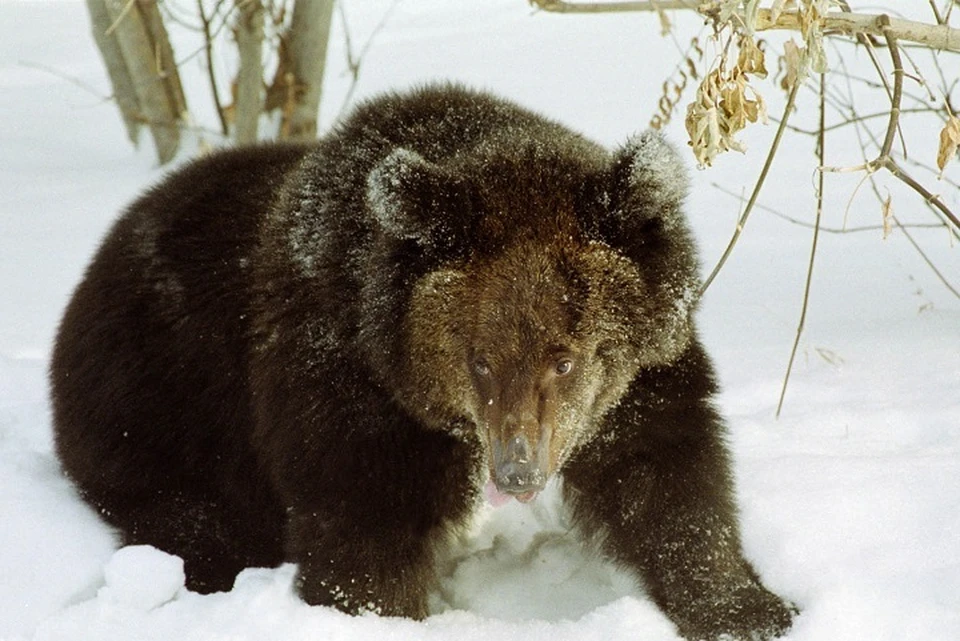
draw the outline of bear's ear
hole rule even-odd
[[[683,201],[687,195],[688,181],[685,165],[674,148],[659,133],[650,131],[629,139],[614,155],[600,182],[599,202],[594,205],[594,211],[598,211],[596,232],[604,242],[631,261],[639,274],[635,281],[625,277],[622,291],[631,293],[634,302],[621,307],[633,314],[633,335],[645,363],[650,364],[671,362],[687,348],[692,335],[692,314],[698,299],[699,283],[696,250],[683,210]]]
[[[397,148],[384,158],[368,175],[366,196],[367,206],[380,227],[388,236],[401,240],[413,240],[422,246],[442,251],[452,249],[463,243],[471,217],[472,200],[469,184],[450,171],[425,159],[416,152],[403,148]]]
[[[632,137],[615,153],[603,187],[604,212],[600,222],[600,235],[615,245],[632,244],[643,231],[658,223],[657,227],[666,232],[676,227],[685,227],[682,205],[688,190],[688,178],[686,166],[675,149],[658,131],[648,131]]]

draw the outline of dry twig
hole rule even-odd
[[[794,105],[797,92],[802,83],[796,82],[790,90],[781,120],[768,153],[763,167],[752,192],[749,200],[739,220],[734,233],[728,245],[717,264],[703,284],[698,294],[702,297],[726,262],[738,240],[755,205],[778,148]]]
[[[212,20],[205,12],[203,0],[197,0],[197,7],[201,23],[201,27],[204,40],[204,50],[208,79],[210,83],[212,97],[221,127],[221,132],[224,137],[229,136],[229,128],[225,110],[220,97],[213,60],[213,37],[211,29]],[[214,11],[214,16],[219,9],[219,2]]]
[[[658,12],[667,10],[688,9],[697,9],[700,4],[700,0],[661,0],[587,3],[567,2],[560,0],[528,0],[532,4],[545,11],[557,13],[607,13],[630,12]]]
[[[931,25],[914,21],[892,18],[884,14],[863,14],[843,12],[829,14],[823,17],[822,29],[827,33],[864,34],[912,42],[937,50],[960,52],[960,30],[944,24]],[[783,12],[776,16],[769,10],[763,8],[757,13],[757,31],[780,29],[796,31],[800,29],[800,15],[796,12]]]
[[[960,298],[958,290],[937,267],[910,232],[908,228],[935,227],[941,227],[947,229],[951,238],[955,237],[960,238],[956,229],[950,227],[946,220],[935,224],[905,224],[900,221],[897,216],[889,212],[887,207],[887,218],[903,233],[905,237],[924,262],[948,291],[958,298]],[[866,147],[865,142],[861,134],[868,136],[873,144],[879,148],[880,144],[870,129],[861,121],[856,123],[854,129],[859,141],[859,148],[864,151],[864,163],[868,160],[865,151]],[[878,201],[883,202],[887,200],[881,195],[875,173],[864,174],[864,181],[869,180],[872,190]],[[884,230],[884,238],[888,232],[885,225],[874,226],[874,228]],[[820,231],[826,231],[823,227]]]
[[[869,232],[883,231],[883,225],[876,224],[855,226],[833,227],[820,224],[820,232],[841,235]],[[785,214],[777,209],[759,202],[755,206],[756,210],[764,211],[793,225],[812,230],[815,226],[810,223]],[[903,228],[930,229],[942,229],[946,227],[946,223],[940,222],[933,223],[911,223],[899,225]],[[711,182],[710,186],[718,191],[738,200],[743,204],[747,202],[746,198],[716,182]]]
[[[710,10],[718,3],[704,2],[697,0],[667,0],[592,2],[585,3],[560,0],[528,0],[541,10],[557,13],[657,12],[667,10],[696,10],[702,13]],[[897,40],[913,42],[938,50],[960,52],[960,29],[953,28],[943,22],[934,25],[908,20],[888,18],[888,29]],[[886,36],[878,21],[881,16],[852,13],[831,13],[821,17],[823,32],[849,34],[868,34],[876,36]],[[802,31],[803,14],[798,11],[776,11],[769,9],[758,9],[755,14],[756,22],[754,29],[758,31],[771,30]]]
[[[824,181],[824,172],[818,172],[817,197],[815,218],[811,249],[800,316],[783,383],[775,415],[778,419],[781,413],[793,365],[800,340],[805,325],[819,236],[823,207]],[[825,136],[824,129],[826,104],[825,100],[826,90],[825,74],[820,74],[819,101],[819,132],[817,150],[819,166],[825,165]]]
[[[885,137],[877,157],[859,166],[843,168],[833,167],[822,167],[820,171],[842,173],[864,171],[871,174],[880,169],[885,169],[907,185],[922,197],[924,201],[935,207],[953,226],[960,230],[960,220],[946,205],[939,196],[935,195],[904,171],[890,153],[898,130],[903,88],[903,80],[904,72],[897,39],[889,25],[889,18],[882,14],[878,19],[892,60],[894,80],[892,92],[890,96],[891,104]]]
[[[335,119],[335,123],[339,122],[347,113],[347,109],[352,102],[359,79],[362,64],[376,37],[386,25],[399,4],[399,0],[395,0],[384,13],[359,52],[354,54],[350,32],[343,3],[337,3],[346,45],[346,64],[351,78],[351,82]]]

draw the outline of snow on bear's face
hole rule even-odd
[[[386,264],[410,287],[402,303],[403,317],[382,321],[401,325],[399,376],[388,375],[394,398],[425,425],[444,430],[471,423],[486,453],[486,466],[497,492],[529,501],[575,449],[597,430],[606,412],[620,400],[639,370],[675,360],[689,345],[692,313],[697,297],[696,259],[680,208],[687,181],[675,153],[659,137],[643,134],[610,156],[589,159],[497,149],[477,158],[435,163],[412,151],[396,148],[368,175],[366,200]],[[373,298],[372,310],[391,308]],[[385,354],[396,348],[386,344],[379,350]]]
[[[453,269],[438,270],[423,278],[415,289],[408,320],[415,361],[410,366],[419,384],[430,379],[431,407],[446,405],[450,414],[464,415],[475,425],[486,452],[486,467],[498,493],[526,501],[532,499],[575,448],[594,433],[603,415],[620,399],[638,369],[639,355],[630,335],[631,315],[623,312],[622,305],[643,296],[643,281],[631,263],[600,243],[582,243],[566,238],[528,238],[492,255],[481,255]]]

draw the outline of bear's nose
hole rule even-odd
[[[494,482],[499,492],[530,498],[543,489],[546,483],[545,467],[541,465],[541,458],[533,448],[525,435],[517,434],[504,441],[495,438],[493,446],[494,470]]]

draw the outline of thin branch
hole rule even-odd
[[[876,54],[872,41],[860,32],[856,37],[864,45],[882,83],[891,103],[896,109],[896,116],[893,115],[893,106],[889,114],[893,129],[888,128],[887,136],[892,146],[892,136],[896,133],[900,133],[901,142],[903,146],[903,155],[907,156],[906,146],[899,123],[899,118],[902,99],[902,70],[898,73],[895,66],[895,80],[901,80],[893,90],[901,92],[897,96],[893,95],[882,66]],[[885,153],[882,149],[881,154],[889,155],[890,148],[887,148]],[[897,56],[900,51],[897,47]]]
[[[568,2],[561,0],[529,0],[531,4],[542,10],[555,13],[604,13],[627,12],[655,12],[666,10],[697,9],[701,0],[662,0],[586,3]]]
[[[902,94],[904,73],[897,40],[890,27],[890,18],[883,14],[878,20],[887,42],[893,64],[894,85],[889,116],[889,121],[884,141],[881,146],[879,158],[889,158],[894,140],[899,127],[899,122]]]
[[[914,179],[902,169],[896,161],[889,157],[883,160],[882,166],[886,169],[893,175],[910,187],[922,197],[926,203],[937,209],[943,216],[947,218],[956,229],[960,231],[960,218],[950,210],[939,196],[931,192]]]
[[[908,241],[934,274],[947,289],[960,299],[960,292],[948,281],[946,277],[936,266],[926,253],[915,240],[907,228],[914,227],[932,226],[918,224],[906,225],[901,222],[895,214],[890,216],[896,226],[903,232]],[[875,174],[867,174],[865,177],[869,179],[873,192],[879,201],[883,201],[882,197],[875,179]],[[953,238],[957,232],[944,222],[934,226],[939,227],[946,227]],[[857,131],[858,139],[860,134],[860,129],[858,126]],[[866,133],[872,135],[868,130]]]
[[[917,160],[916,158],[911,157],[905,159],[909,164],[917,168],[935,175],[939,170],[926,163]],[[938,182],[953,188],[960,190],[960,183],[945,175],[937,178]],[[960,229],[956,229],[951,231],[960,241]]]
[[[70,75],[41,63],[21,60],[17,63],[23,67],[42,71],[67,81],[79,88],[99,99],[100,101],[105,102],[116,99],[114,95],[104,95],[97,89],[76,77]]]
[[[825,127],[824,131],[829,132],[856,124],[859,122],[889,116],[889,112],[885,110],[865,115],[858,115],[855,117],[846,117],[842,120]],[[919,108],[901,109],[901,114],[910,113],[915,113],[940,114],[940,109],[933,107],[926,107],[924,108]],[[794,125],[788,125],[788,129],[793,132],[806,135],[817,136],[819,132],[814,130],[810,130]],[[770,120],[776,122],[776,119],[772,118]]]
[[[211,88],[212,97],[214,104],[221,126],[222,136],[229,136],[229,129],[224,108],[219,93],[213,60],[213,40],[210,28],[211,20],[206,14],[203,4],[203,0],[197,0],[198,11],[201,21],[202,31],[204,38],[204,48],[207,73]]]
[[[529,0],[531,4],[545,11],[557,13],[578,13],[649,12],[667,10],[697,10],[702,3],[698,0],[683,0],[600,2],[595,3],[567,2],[563,0]],[[896,39],[918,43],[934,49],[960,52],[960,30],[944,24],[933,25],[909,20],[888,18],[889,28]],[[877,36],[885,35],[879,23],[879,15],[848,13],[831,13],[821,17],[821,27],[825,33],[834,32],[846,34],[867,34]],[[757,13],[756,31],[781,30],[801,31],[801,13],[796,11],[784,11],[777,14],[769,9],[759,9]]]
[[[800,316],[783,383],[775,415],[779,419],[782,410],[785,397],[796,354],[805,324],[808,307],[821,221],[823,209],[824,179],[825,174],[821,171],[818,175],[816,211],[811,249]],[[825,163],[825,138],[824,129],[826,104],[825,100],[826,90],[825,74],[820,74],[819,113],[820,133],[817,146],[818,165],[822,167]]]
[[[791,89],[784,110],[782,118],[770,147],[765,163],[758,178],[746,207],[739,220],[734,234],[720,259],[700,289],[699,295],[702,297],[726,262],[744,229],[746,222],[754,207],[767,175],[771,166],[794,105],[796,95],[801,84],[798,80]]]
[[[849,227],[830,227],[820,224],[820,232],[841,235],[868,232],[883,231],[883,225],[864,225]],[[808,229],[814,229],[814,225],[805,221],[792,217],[772,207],[758,203],[754,206],[759,210],[766,212],[789,223]],[[950,228],[943,222],[935,223],[910,223],[897,225],[903,228],[930,229],[937,229]],[[726,188],[722,184],[711,182],[711,187],[727,195],[739,200],[743,204],[747,199],[734,191]]]
[[[165,1],[157,3],[164,17],[165,23],[177,25],[187,30],[194,32],[200,32],[202,27],[191,22],[194,16],[176,2],[168,2]]]
[[[838,70],[834,72],[838,75],[842,75],[862,84],[866,89],[883,89],[887,92],[887,88],[884,82],[880,82]],[[904,98],[909,99],[913,102],[928,108],[930,107],[930,100],[927,96],[922,97],[907,91],[904,91]],[[838,52],[836,59],[841,61],[843,54]],[[828,94],[828,103],[830,102]]]
[[[219,23],[214,27],[210,29],[210,39],[215,42],[223,31],[228,28],[233,14],[233,9],[229,8],[221,14],[221,7],[225,4],[226,0],[218,0],[211,11],[208,15],[211,26],[215,24],[215,19],[219,17]],[[202,45],[188,51],[185,55],[179,59],[175,63],[178,68],[182,67],[204,52],[205,47]]]
[[[109,36],[113,34],[123,20],[128,14],[135,4],[136,0],[128,0],[119,14],[112,24],[105,30],[105,35]]]
[[[909,242],[943,285],[952,293],[957,294],[957,289],[952,285],[915,240],[907,229],[907,225],[902,224],[895,215],[891,215],[894,224],[902,231]],[[869,136],[874,144],[877,144],[873,132],[862,123],[857,123],[854,130],[859,142],[859,146],[864,154],[864,158],[866,162],[866,147],[862,134]],[[878,201],[883,202],[876,179],[876,173],[866,173],[863,180],[869,180],[872,189]],[[942,226],[946,228],[951,236],[960,238],[956,229],[952,228],[944,221],[935,226]],[[909,225],[913,227],[918,227],[921,225]],[[848,86],[848,90],[852,92],[852,88]]]
[[[894,136],[898,125],[900,110],[900,98],[902,94],[903,74],[902,64],[896,39],[891,29],[885,29],[883,34],[886,38],[894,66],[894,97],[890,113],[890,122],[877,164],[885,168],[923,197],[925,201],[936,207],[956,228],[960,230],[960,221],[938,196],[931,193],[900,168],[890,154]],[[881,16],[881,24],[888,21],[887,16]]]
[[[382,16],[358,54],[354,57],[349,28],[343,2],[338,3],[339,10],[346,47],[347,67],[351,77],[351,82],[334,122],[335,124],[340,122],[347,112],[347,108],[351,103],[359,81],[359,76],[362,63],[377,36],[384,28],[399,5],[399,0],[395,0]]]
[[[822,17],[822,26],[824,33],[837,32],[849,34],[865,34],[887,37],[921,44],[933,49],[960,52],[960,30],[944,24],[933,25],[881,15],[849,13],[832,13]],[[770,9],[759,9],[757,19],[757,30],[783,29],[799,31],[801,26],[801,18],[798,12],[782,12],[776,17]],[[882,24],[886,19],[886,27]]]
[[[938,268],[934,264],[902,223],[898,219],[895,215],[892,218],[895,224],[903,233],[907,239],[928,266],[934,273],[945,287],[956,297],[960,300],[960,292],[952,285]]]
[[[960,229],[960,220],[939,197],[925,188],[902,169],[890,154],[899,126],[900,107],[903,93],[903,81],[904,71],[897,41],[887,15],[881,15],[878,19],[881,31],[885,37],[893,65],[894,84],[891,96],[891,105],[887,129],[877,157],[860,166],[843,168],[829,167],[822,167],[821,171],[840,173],[856,171],[866,171],[869,175],[882,168],[888,171],[923,197],[926,202],[937,209],[955,228]]]
[[[909,50],[902,47],[904,55],[913,69],[913,75],[909,76],[918,83],[920,87],[926,91],[926,99],[932,103],[936,103],[937,97],[929,83],[926,79],[919,65],[914,59],[914,57]],[[933,57],[936,61],[936,56]]]

